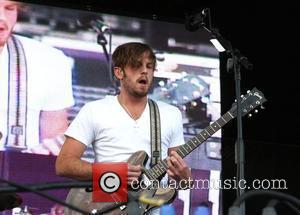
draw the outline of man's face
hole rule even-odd
[[[15,2],[4,0],[0,0],[0,46],[4,46],[10,36],[10,35],[17,20],[17,16],[18,4]]]
[[[149,59],[148,55],[144,55],[138,61],[138,66],[137,64],[135,69],[129,66],[124,67],[124,76],[121,82],[121,87],[122,85],[123,89],[133,96],[138,97],[142,97],[146,96],[152,84],[154,72],[154,67],[153,62]]]

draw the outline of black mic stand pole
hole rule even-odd
[[[118,88],[116,82],[113,77],[112,66],[112,34],[111,29],[107,29],[106,31],[109,35],[109,42],[108,44],[107,40],[104,35],[105,31],[104,31],[100,28],[96,28],[98,29],[95,29],[97,33],[97,42],[103,49],[104,54],[107,62],[108,68],[109,77],[114,89],[113,90],[112,94],[116,94],[118,92]],[[109,53],[107,50],[106,45],[109,44]]]
[[[242,181],[245,177],[244,173],[245,155],[244,143],[243,138],[242,127],[241,96],[241,86],[240,84],[241,80],[240,65],[237,57],[234,53],[232,49],[230,52],[232,56],[233,62],[233,68],[235,80],[235,91],[237,103],[237,137],[235,145],[235,162],[237,166],[237,174],[238,182]],[[243,215],[245,214],[245,203],[243,202],[240,206],[240,214]],[[237,192],[237,196],[241,196],[245,191],[238,186]],[[230,71],[230,65],[226,68]],[[227,63],[230,64],[230,57]]]
[[[242,121],[241,98],[241,72],[240,74],[241,64],[246,70],[251,70],[253,67],[252,63],[249,62],[247,58],[240,53],[239,50],[233,48],[230,42],[224,39],[216,29],[212,29],[211,26],[210,9],[204,9],[202,13],[203,14],[202,19],[200,25],[214,37],[225,49],[227,53],[231,55],[227,62],[227,71],[229,72],[233,70],[234,74],[235,82],[235,89],[237,108],[237,137],[235,145],[235,162],[237,166],[237,173],[238,185],[241,181],[245,181],[244,167],[245,161],[245,153],[243,137],[242,126]],[[245,215],[245,204],[243,201],[240,206],[240,215]],[[244,194],[245,191],[238,186],[237,189],[237,195],[238,197]],[[209,28],[205,26],[204,19],[206,14],[208,14],[209,20]]]

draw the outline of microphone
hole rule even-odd
[[[189,31],[193,32],[198,30],[201,26],[205,24],[204,21],[205,18],[207,17],[209,10],[210,9],[206,8],[202,10],[201,13],[194,14],[192,15],[186,16],[185,28]]]
[[[98,30],[96,29],[100,29],[101,32],[105,32],[110,30],[110,27],[102,21],[98,19],[97,20],[93,20],[90,22],[90,26],[91,25],[93,29]]]
[[[21,197],[16,194],[0,194],[0,211],[11,209],[17,207],[22,204],[23,201]]]
[[[92,16],[88,16],[80,19],[77,19],[77,24],[81,27],[95,30],[98,33],[103,33],[111,30],[110,26],[103,22],[102,18]]]

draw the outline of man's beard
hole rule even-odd
[[[150,84],[146,87],[148,88],[144,91],[140,91],[136,90],[132,87],[126,82],[124,82],[124,87],[129,93],[131,95],[138,98],[142,98],[148,95],[149,89],[150,91],[150,87],[152,84],[152,80],[147,84]]]
[[[3,31],[5,32],[0,32],[0,46],[3,47],[4,47],[11,35],[11,32],[9,32],[5,31],[7,32]]]

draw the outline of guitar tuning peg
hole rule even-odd
[[[254,113],[258,113],[258,110],[256,109],[255,108]]]
[[[262,109],[267,109],[262,105],[259,107]]]
[[[248,90],[247,89],[247,93],[250,93],[252,91]]]
[[[241,98],[245,97],[243,96],[245,95],[241,94]]]
[[[252,116],[252,114],[250,112],[248,115],[248,118],[251,118]]]
[[[237,99],[235,99],[234,102],[237,102]]]

